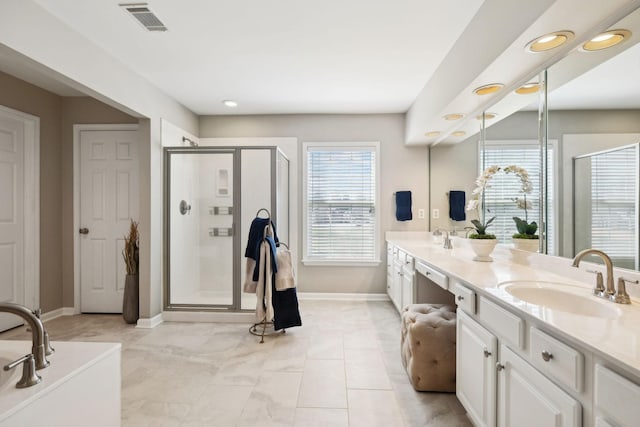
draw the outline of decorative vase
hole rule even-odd
[[[539,239],[531,239],[513,238],[513,243],[515,248],[521,250],[531,252],[538,252],[539,248]]]
[[[492,262],[493,260],[490,255],[494,249],[497,243],[497,239],[469,239],[469,241],[473,250],[476,255],[473,259],[474,261],[487,262]]]
[[[131,275],[127,274],[125,280],[125,287],[123,299],[123,310],[122,308],[123,317],[126,323],[131,324],[136,323],[139,318],[139,275]]]

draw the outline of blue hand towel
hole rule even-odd
[[[449,216],[451,220],[458,221],[466,221],[465,204],[465,192],[463,191],[454,190],[449,192]]]
[[[396,194],[396,219],[399,221],[403,221],[412,220],[412,204],[411,191],[397,191]]]

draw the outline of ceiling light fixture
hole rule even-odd
[[[426,132],[425,135],[426,137],[431,138],[439,136],[442,133],[439,131],[428,131],[430,132]]]
[[[496,113],[489,112],[485,112],[484,115],[484,119],[486,120],[490,120],[495,118],[498,114]],[[482,114],[477,116],[476,117],[477,120],[481,120],[483,119],[483,115]]]
[[[234,108],[238,106],[238,104],[236,101],[230,100],[223,100],[222,102],[225,106],[230,108]]]
[[[535,82],[531,82],[533,83],[528,83],[522,86],[515,90],[515,93],[520,94],[530,94],[538,92],[540,89],[540,84]]]
[[[461,137],[466,135],[466,132],[464,131],[456,131],[451,134],[451,135],[455,137]]]
[[[621,29],[614,30],[610,30],[602,33],[597,36],[586,42],[582,46],[582,50],[587,51],[595,51],[605,49],[616,45],[627,39],[631,36],[631,32],[627,30]]]
[[[558,31],[541,36],[533,40],[526,45],[526,50],[536,53],[543,52],[556,48],[562,45],[574,37],[574,33],[570,31]]]
[[[451,121],[459,120],[463,118],[464,116],[464,114],[460,113],[452,113],[444,116],[442,117],[446,120]]]
[[[493,84],[489,84],[481,86],[473,90],[473,92],[477,95],[485,95],[497,92],[498,91],[504,87],[504,85],[500,83],[491,83]]]

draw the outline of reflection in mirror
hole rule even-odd
[[[550,239],[549,252],[572,258],[581,249],[592,247],[608,252],[617,267],[638,270],[638,162],[637,145],[640,141],[640,43],[640,9],[610,28],[625,28],[632,32],[630,39],[612,48],[593,52],[575,51],[548,69],[549,90],[547,95],[548,139],[557,141],[556,155],[557,175],[556,185],[551,187],[547,199],[548,206],[557,203],[557,213],[549,218],[553,232]]]
[[[603,248],[618,267],[638,270],[638,155],[640,143],[612,149],[607,151],[591,153],[574,158],[574,244],[576,252],[590,248]]]

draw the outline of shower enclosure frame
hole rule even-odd
[[[258,150],[270,152],[271,196],[270,205],[265,207],[271,212],[271,220],[278,226],[278,188],[279,180],[277,163],[279,156],[287,161],[287,200],[286,207],[287,233],[290,233],[290,162],[288,158],[278,146],[191,146],[189,147],[164,147],[163,152],[164,181],[163,191],[163,311],[170,311],[243,312],[250,312],[254,309],[242,309],[241,305],[244,258],[238,257],[241,248],[243,254],[245,242],[241,241],[242,227],[249,227],[249,224],[241,224],[242,208],[242,199],[241,195],[242,183],[242,151],[247,150]],[[232,264],[232,304],[196,304],[176,303],[171,301],[171,217],[172,209],[176,207],[171,205],[171,156],[181,154],[233,154],[233,186],[232,197],[233,202],[232,225],[232,250],[234,254]]]

